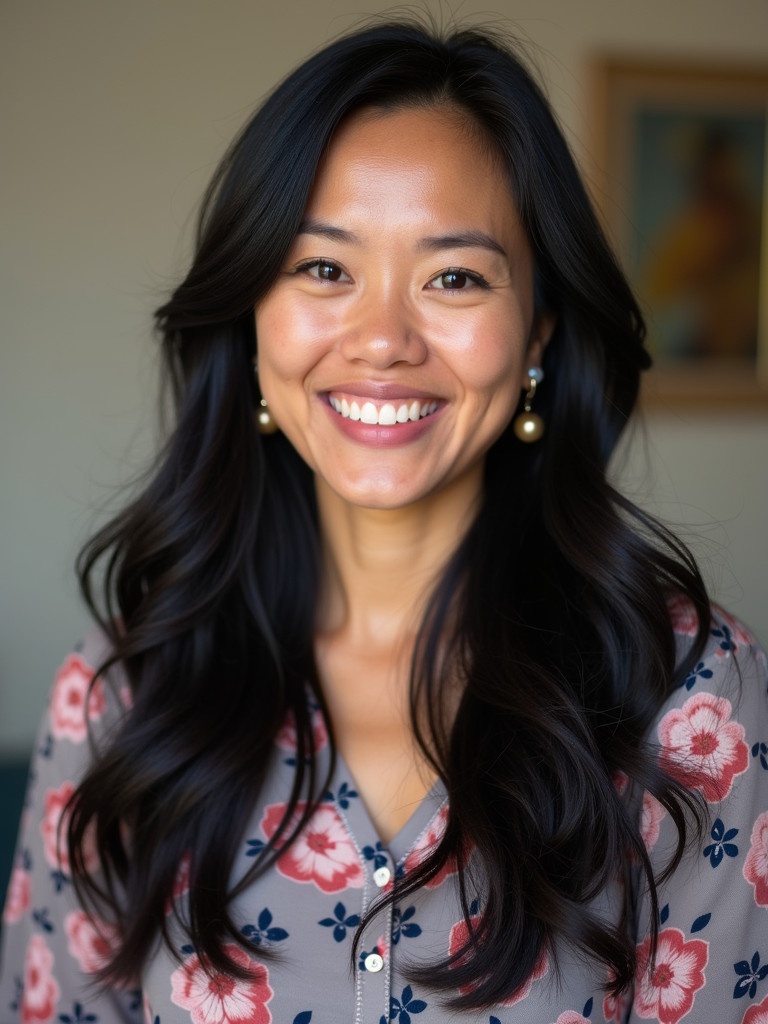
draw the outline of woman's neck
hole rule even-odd
[[[413,645],[431,589],[475,516],[482,478],[478,472],[473,479],[464,478],[429,501],[397,510],[373,510],[349,506],[319,480],[317,490],[324,565],[315,646],[318,671],[337,746],[383,840],[387,843],[401,828],[433,784],[435,771],[414,739],[411,722],[409,683]],[[448,678],[442,694],[448,716],[454,703]]]
[[[323,560],[323,580],[318,608],[318,634],[344,636],[351,642],[392,648],[415,634],[422,617],[426,600],[437,577],[455,551],[476,513],[480,495],[481,477],[479,471],[459,479],[436,495],[415,505],[393,510],[368,509],[350,505],[339,498],[322,480],[318,481],[317,490]]]

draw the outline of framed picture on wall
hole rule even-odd
[[[609,235],[640,300],[648,325],[648,339],[655,363],[646,391],[646,401],[721,405],[768,402],[768,69],[680,64],[608,57],[595,61],[596,139],[595,197]]]

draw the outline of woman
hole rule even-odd
[[[473,1021],[748,1021],[768,1012],[768,824],[764,746],[766,661],[740,629],[709,608],[701,579],[686,549],[609,486],[605,466],[634,405],[646,357],[641,316],[600,232],[572,160],[542,95],[517,58],[493,38],[469,30],[443,39],[414,24],[383,24],[340,40],[305,63],[278,87],[229,151],[207,195],[192,270],[158,315],[179,418],[148,489],[87,547],[80,564],[86,596],[102,627],[58,674],[9,901],[3,1013],[19,1020],[204,1022]],[[91,581],[106,558],[103,602]]]

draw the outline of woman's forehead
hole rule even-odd
[[[413,106],[394,108],[365,108],[354,113],[337,130],[319,166],[307,206],[308,216],[317,215],[319,208],[343,208],[350,212],[359,207],[370,212],[379,206],[391,213],[399,207],[405,215],[409,206],[422,206],[427,217],[431,208],[437,205],[445,216],[460,220],[465,209],[470,216],[489,221],[516,211],[508,177],[501,162],[488,144],[478,145],[478,139],[482,131],[465,112],[453,106]],[[392,199],[398,200],[393,211]]]

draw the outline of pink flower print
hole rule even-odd
[[[708,961],[708,943],[697,939],[686,941],[683,933],[674,927],[662,931],[659,936],[655,966],[649,964],[650,936],[638,947],[634,1010],[639,1018],[656,1020],[661,1024],[676,1024],[689,1013],[694,1003],[695,995],[705,984],[704,969]]]
[[[611,777],[615,790],[619,796],[624,796],[628,789],[629,781],[627,774],[621,770],[615,770]]]
[[[448,804],[443,804],[435,814],[406,857],[403,867],[406,875],[417,868],[430,855],[440,842],[445,832],[448,819]],[[425,884],[426,888],[433,889],[437,888],[450,876],[457,873],[459,869],[459,863],[455,857],[450,857],[437,874]],[[469,858],[469,849],[462,858],[462,866],[466,865]]]
[[[176,904],[188,893],[190,885],[191,857],[188,851],[182,857],[179,863],[175,877],[172,894],[171,898],[166,901],[165,908],[165,914],[168,915],[172,913]]]
[[[742,1019],[742,1024],[768,1024],[768,997],[767,995],[759,1005],[750,1006]]]
[[[350,887],[359,888],[364,885],[364,872],[355,847],[335,807],[326,804],[318,807],[299,835],[280,855],[276,863],[277,870],[285,877],[301,883],[311,883],[325,893],[338,893]],[[275,835],[286,809],[285,803],[266,807],[261,823],[262,832],[270,839]],[[293,830],[307,804],[299,803],[288,825],[287,835]]]
[[[66,660],[56,675],[51,701],[50,715],[52,735],[58,739],[68,739],[75,743],[80,743],[85,740],[88,730],[88,721],[100,720],[105,708],[105,699],[103,682],[99,679],[89,691],[93,670],[76,654],[72,654]]]
[[[180,861],[174,881],[172,899],[174,903],[183,898],[189,890],[191,865],[191,858],[189,853],[185,853]],[[167,912],[170,912],[172,906],[168,906]]]
[[[648,852],[652,851],[658,840],[660,832],[660,824],[666,813],[665,808],[652,794],[646,791],[643,797],[642,813],[640,829],[641,836]]]
[[[96,918],[90,918],[82,909],[68,914],[64,921],[64,926],[69,952],[78,963],[81,970],[86,973],[94,973],[104,967],[112,957],[117,941],[117,932],[114,927]]]
[[[605,1018],[606,1024],[620,1024],[625,1020],[625,1016],[631,1000],[631,995],[628,991],[623,991],[617,995],[606,993],[603,999],[603,1014]]]
[[[768,907],[768,810],[759,816],[755,822],[752,831],[750,841],[751,845],[746,857],[743,869],[744,878],[754,887],[754,895],[755,903],[759,906]]]
[[[686,596],[679,594],[667,599],[667,606],[673,632],[683,636],[695,636],[698,628],[698,617],[694,606]]]
[[[549,959],[547,953],[543,951],[536,963],[533,971],[526,981],[505,1000],[500,1005],[510,1007],[526,998],[530,993],[534,982],[539,980],[545,976],[549,969]],[[452,926],[449,936],[449,955],[453,956],[466,946],[469,936],[469,931],[466,920],[461,920]],[[459,988],[460,994],[467,994],[472,991],[472,985],[464,985]],[[466,955],[459,962],[464,962]],[[471,920],[476,921],[477,917]]]
[[[42,1024],[52,1020],[60,994],[60,988],[52,972],[54,958],[42,936],[34,935],[30,940],[26,950],[24,969],[24,985],[21,1003],[21,1024]]]
[[[30,874],[21,867],[14,867],[9,883],[3,917],[3,921],[7,924],[13,924],[18,923],[30,906],[31,898],[31,883]]]
[[[232,943],[223,948],[236,964],[248,970],[249,975],[247,979],[236,978],[219,971],[207,971],[196,954],[192,956],[171,975],[172,1003],[189,1011],[193,1024],[270,1024],[272,1016],[267,1006],[273,996],[266,967],[250,958],[244,950]]]
[[[46,790],[44,816],[39,827],[43,840],[45,857],[51,867],[68,875],[70,871],[70,864],[66,838],[69,814],[65,810],[67,804],[75,790],[73,783],[66,781],[57,789]],[[99,860],[92,829],[88,829],[83,852],[86,871],[90,872],[98,866]]]
[[[276,745],[287,752],[296,753],[297,749],[297,731],[294,711],[288,710],[285,719],[275,738]],[[318,752],[328,744],[328,735],[326,726],[320,709],[313,709],[311,713],[311,720],[315,751]]]
[[[70,782],[65,782],[57,790],[51,789],[46,791],[44,817],[40,824],[40,828],[44,844],[44,851],[47,862],[52,867],[68,874],[70,865],[68,852],[65,841],[66,831],[66,820],[60,824],[66,806],[75,789],[74,785]]]
[[[581,1014],[576,1011],[569,1010],[559,1015],[555,1024],[591,1024],[591,1022]]]
[[[735,777],[745,772],[748,766],[748,747],[744,741],[745,729],[740,723],[731,721],[732,706],[728,700],[708,693],[700,693],[689,698],[680,709],[673,709],[664,716],[658,727],[658,735],[663,748],[661,755],[662,766],[676,779],[691,788],[699,788],[708,802],[720,801],[729,794]]]

